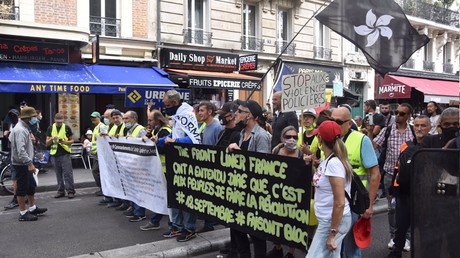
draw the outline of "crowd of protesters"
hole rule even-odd
[[[353,226],[359,219],[372,219],[374,200],[380,197],[386,197],[388,202],[389,241],[388,248],[392,250],[388,257],[402,257],[402,251],[410,251],[410,180],[406,165],[399,163],[400,158],[418,148],[459,148],[459,117],[458,108],[451,107],[444,110],[435,102],[428,102],[425,113],[414,117],[412,105],[401,102],[394,111],[389,104],[384,102],[378,106],[375,100],[364,101],[365,116],[356,116],[353,120],[351,106],[344,105],[317,113],[314,109],[310,109],[297,116],[296,112],[282,112],[281,105],[282,92],[275,92],[272,99],[273,109],[265,110],[254,100],[241,100],[225,103],[220,109],[208,101],[203,101],[194,107],[182,101],[178,92],[171,90],[164,95],[164,114],[151,105],[147,106],[148,125],[144,127],[138,123],[139,114],[131,110],[122,112],[114,107],[108,107],[102,115],[97,111],[92,112],[89,118],[94,126],[87,130],[82,140],[83,147],[93,159],[92,170],[97,187],[102,188],[98,162],[96,141],[98,137],[133,137],[155,142],[159,151],[163,172],[166,172],[164,149],[165,145],[171,143],[200,144],[226,147],[230,150],[241,150],[287,156],[303,159],[309,169],[306,173],[312,173],[312,189],[311,212],[308,228],[308,257],[361,257],[361,251],[355,242]],[[20,208],[19,221],[34,221],[48,209],[36,207],[34,198],[35,188],[32,174],[36,169],[33,163],[33,146],[40,142],[49,148],[55,168],[58,185],[55,198],[67,197],[74,198],[73,173],[69,155],[74,133],[65,123],[63,115],[57,113],[54,117],[54,123],[47,128],[44,140],[37,136],[39,111],[23,105],[20,110],[11,109],[6,117],[8,128],[4,128],[4,134],[10,141],[12,161],[17,183],[14,200]],[[166,238],[175,238],[179,242],[190,241],[199,233],[214,230],[213,221],[205,221],[204,228],[196,230],[196,214],[174,208],[170,212],[168,231],[162,235]],[[122,212],[132,223],[146,220],[145,209],[136,203],[107,196],[100,189],[95,194],[104,198],[98,203]],[[350,188],[353,172],[357,174],[369,191],[370,207],[361,215],[351,211],[346,195],[350,195]],[[251,257],[249,238],[246,233],[230,229],[231,246],[221,251],[231,257]],[[295,249],[291,246],[286,254],[279,243],[275,243],[274,248],[267,252],[266,240],[252,235],[255,257],[294,257]],[[154,214],[147,224],[140,226],[140,230],[159,230],[162,214]],[[178,116],[186,116],[190,123],[186,127],[174,120]],[[24,207],[27,195],[29,208]],[[16,207],[10,204],[8,208]]]

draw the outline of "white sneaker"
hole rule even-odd
[[[388,249],[392,250],[394,248],[394,244],[393,239],[391,239],[388,244]]]
[[[410,252],[411,248],[410,244],[410,240],[406,239],[404,248],[403,249],[404,251],[409,252]]]

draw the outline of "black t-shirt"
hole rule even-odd
[[[58,156],[62,155],[69,154],[69,152],[65,151],[61,145],[59,143],[56,152],[57,153],[53,156]],[[73,135],[71,128],[68,125],[64,124],[63,123],[64,127],[65,125],[66,137],[70,139]],[[51,137],[52,127],[54,125],[52,125],[48,127],[46,134],[47,137]],[[56,127],[58,134],[61,128],[62,127]]]
[[[155,134],[155,135],[159,138],[157,139],[162,138],[170,134],[170,132],[166,129],[164,128],[159,131],[159,132]],[[164,148],[158,148],[159,155],[160,154],[165,154],[165,152]]]
[[[231,143],[237,143],[238,145],[240,138],[240,133],[242,129],[240,126],[236,126],[235,128],[224,128],[219,134],[218,140],[216,144],[216,146],[228,147]]]

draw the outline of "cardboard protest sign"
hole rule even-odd
[[[304,161],[300,159],[268,154],[241,151],[229,152],[224,148],[199,145],[172,144],[166,148],[166,158],[168,190],[168,205],[194,213],[201,217],[227,225],[235,229],[269,240],[305,249],[307,240],[307,227],[309,216],[309,211],[311,184],[311,171],[307,167]]]
[[[310,72],[312,73],[292,74],[283,76],[282,81],[282,88],[281,111],[283,112],[303,110],[326,105],[325,89],[329,79],[329,75],[324,72]]]
[[[168,214],[167,204],[166,181],[156,147],[152,141],[142,142],[142,140],[137,138],[122,138],[98,137],[97,142],[98,158],[102,189],[104,195],[132,201],[141,206],[160,214]]]

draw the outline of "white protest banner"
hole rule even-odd
[[[168,214],[167,203],[167,198],[166,181],[156,147],[152,141],[147,141],[145,144],[141,139],[135,138],[126,138],[122,137],[118,138],[102,137],[97,137],[97,149],[102,189],[104,195],[132,201],[142,207],[144,207],[156,213],[164,214]]]
[[[310,73],[294,74],[282,76],[282,96],[281,111],[283,112],[303,110],[320,106],[324,106],[326,103],[325,94],[326,84],[329,80],[328,74],[324,72],[314,72]]]

